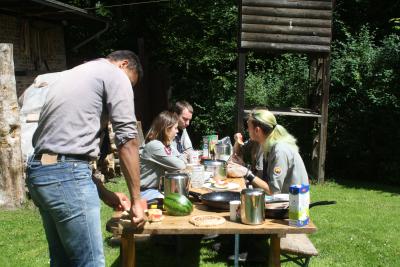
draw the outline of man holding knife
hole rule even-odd
[[[50,253],[50,266],[87,266],[100,267],[105,265],[101,229],[99,196],[106,204],[119,209],[129,207],[132,223],[141,228],[144,224],[144,213],[140,203],[140,180],[136,120],[134,106],[133,87],[142,75],[142,68],[138,58],[132,51],[120,50],[112,53],[105,58],[94,60],[63,72],[59,79],[49,89],[48,94],[40,115],[38,127],[33,137],[34,154],[28,162],[26,183],[33,200],[38,207],[42,218]],[[121,165],[131,197],[130,201],[124,194],[109,192],[101,183],[92,180],[92,173],[89,162],[98,157],[101,134],[110,119],[115,133],[115,142],[118,148]]]

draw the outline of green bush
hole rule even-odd
[[[389,18],[397,17],[394,8],[396,0],[379,4],[375,1],[354,1],[338,1],[334,14],[334,37],[339,38],[334,42],[331,59],[331,79],[328,134],[327,174],[344,174],[350,178],[369,178],[393,181],[400,176],[399,155],[396,151],[399,146],[399,124],[400,41],[398,35],[384,36],[393,31],[391,26],[397,26],[396,21],[389,22]],[[103,34],[99,47],[136,48],[138,36],[144,39],[150,70],[160,65],[167,66],[170,74],[171,94],[170,103],[184,98],[193,104],[195,111],[193,123],[189,130],[196,147],[200,147],[201,135],[215,133],[221,136],[232,135],[235,131],[237,62],[237,36],[238,16],[237,1],[172,1],[160,4],[107,10],[106,6],[112,2],[108,0],[97,3],[105,5],[97,12],[112,18],[111,29]],[[274,55],[249,52],[246,63],[245,107],[262,106],[273,107],[306,106],[310,86],[308,69],[309,61],[304,55]],[[307,161],[310,157],[312,137],[315,132],[313,119],[278,117],[279,122],[298,138],[303,158]],[[366,27],[354,34],[367,20],[378,30],[376,35]],[[72,31],[71,38],[84,39],[85,32]],[[82,0],[68,1],[85,7],[89,2]],[[91,47],[87,45],[86,53],[93,53]]]
[[[308,91],[310,87],[309,80],[308,59],[304,55],[288,54],[284,54],[280,56],[273,57],[266,55],[253,55],[251,52],[248,57],[248,69],[246,74],[245,97],[245,106],[265,106],[270,108],[277,107],[302,107],[306,106]]]
[[[365,26],[358,34],[353,36],[349,34],[344,42],[336,42],[333,48],[331,71],[331,86],[329,112],[328,157],[327,169],[334,173],[345,173],[354,178],[382,180],[397,182],[400,175],[400,157],[396,150],[400,145],[400,131],[398,126],[400,111],[400,92],[399,88],[400,76],[400,39],[398,35],[387,36],[382,42],[375,44],[374,34]]]

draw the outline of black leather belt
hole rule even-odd
[[[64,160],[77,161],[86,161],[88,162],[93,160],[92,158],[86,155],[82,155],[64,154],[57,154],[57,160],[60,161],[61,161],[63,156],[64,156]],[[43,154],[35,154],[33,158],[35,160],[41,160]]]

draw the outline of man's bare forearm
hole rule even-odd
[[[119,205],[119,201],[114,192],[111,191],[107,189],[104,185],[99,179],[92,177],[92,179],[96,185],[99,196],[102,201],[109,206],[113,208],[114,208]]]
[[[92,179],[95,184],[97,188],[97,189],[100,199],[104,201],[104,197],[106,193],[106,189],[103,183],[98,179],[92,176]]]
[[[132,204],[136,200],[140,199],[140,182],[139,159],[139,148],[137,139],[131,139],[123,145],[119,147],[119,154],[121,167],[128,187],[130,193]]]

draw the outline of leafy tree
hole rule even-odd
[[[391,35],[385,38],[378,45],[374,43],[374,33],[364,26],[358,35],[352,35],[346,32],[347,40],[335,43],[332,63],[332,81],[330,103],[329,155],[332,160],[328,166],[330,170],[338,173],[352,175],[356,178],[367,178],[380,179],[387,176],[387,180],[398,181],[395,177],[400,175],[398,164],[400,158],[393,148],[400,145],[400,131],[397,125],[400,118],[400,92],[399,88],[400,76],[399,70],[400,58],[400,38],[396,35]]]
[[[329,111],[327,173],[352,178],[384,178],[394,181],[400,175],[399,156],[393,148],[399,147],[399,88],[399,51],[398,20],[390,18],[398,17],[400,1],[394,0],[382,1],[362,0],[337,0],[335,4],[333,35],[334,41],[331,64],[331,83]],[[195,106],[195,116],[190,130],[194,140],[201,140],[201,135],[217,132],[221,136],[231,135],[234,131],[234,123],[237,69],[237,1],[201,1],[175,0],[164,3],[117,7],[108,6],[127,2],[107,0],[70,0],[69,3],[84,7],[98,6],[97,13],[111,19],[111,27],[100,39],[96,45],[87,46],[80,51],[84,55],[108,53],[110,48],[137,50],[137,38],[144,38],[150,69],[161,65],[169,67],[171,91],[171,102],[184,98]],[[303,55],[275,55],[256,53],[249,53],[246,66],[246,106],[305,106],[309,88],[308,58]],[[308,119],[290,119],[279,117],[279,121],[298,137],[304,158],[309,158],[311,144],[310,139],[313,122]],[[71,38],[85,36],[86,31],[72,31]]]

